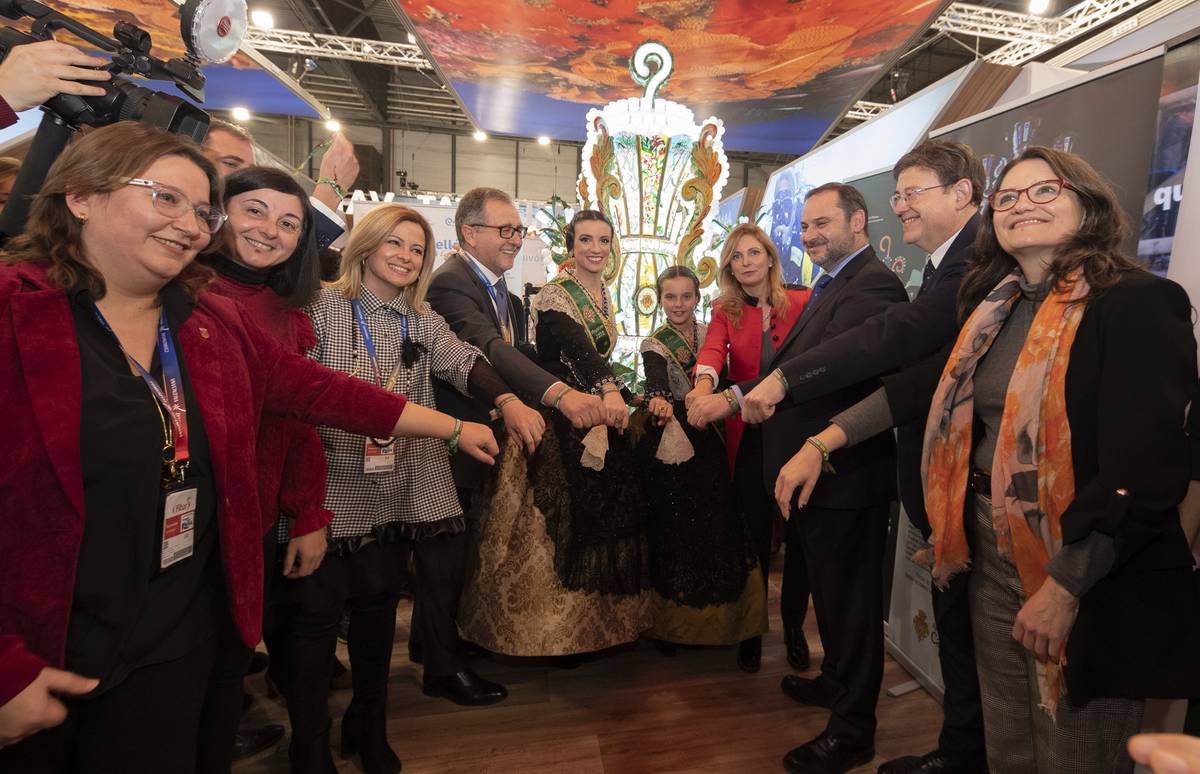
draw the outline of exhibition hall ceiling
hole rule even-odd
[[[764,153],[802,154],[811,148],[857,98],[876,81],[947,4],[944,0],[804,0],[492,0],[395,0],[414,26],[423,47],[480,129],[491,133],[527,137],[546,135],[559,140],[583,140],[587,110],[612,100],[642,95],[630,79],[628,61],[637,45],[652,39],[666,44],[675,58],[674,71],[658,95],[692,107],[699,119],[712,114],[724,120],[726,149]]]

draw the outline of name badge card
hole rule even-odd
[[[368,437],[365,443],[364,466],[363,473],[368,474],[389,473],[394,470],[395,452],[395,443],[381,447]]]
[[[195,517],[197,506],[197,489],[193,487],[167,493],[164,505],[160,568],[164,570],[193,555],[195,534]]]

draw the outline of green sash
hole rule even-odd
[[[611,353],[615,345],[615,337],[609,327],[610,323],[592,301],[585,289],[569,274],[563,273],[549,281],[563,288],[578,310],[585,327],[598,353],[607,358]]]
[[[680,335],[678,331],[668,324],[663,324],[651,335],[666,347],[675,362],[679,366],[686,377],[691,378],[692,371],[696,363],[697,354],[686,340]]]

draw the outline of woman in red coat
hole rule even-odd
[[[695,386],[684,400],[690,410],[699,398],[712,394],[723,370],[733,383],[758,377],[800,316],[811,292],[807,290],[785,289],[778,251],[766,233],[754,224],[741,224],[730,231],[723,246],[718,277],[721,295],[716,302],[706,339],[696,359]],[[771,541],[775,508],[763,481],[761,431],[744,425],[737,413],[725,420],[726,445],[735,486],[742,504],[745,522],[754,547],[759,556],[764,583],[769,573]],[[738,650],[738,664],[746,672],[757,672],[761,661],[761,636],[744,641]],[[728,389],[724,395],[733,402],[741,399]],[[689,416],[698,427],[707,424],[694,416]]]
[[[87,135],[58,158],[33,206],[25,234],[10,244],[0,276],[0,399],[6,410],[6,429],[0,436],[0,503],[0,747],[0,771],[193,772],[200,711],[218,649],[257,644],[262,626],[262,521],[255,446],[263,412],[380,435],[443,436],[480,459],[490,461],[497,448],[489,428],[461,423],[286,351],[235,303],[201,290],[211,273],[192,262],[225,220],[214,202],[218,187],[215,170],[191,141],[136,122],[122,122]]]

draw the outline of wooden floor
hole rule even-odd
[[[535,660],[494,657],[474,662],[475,671],[508,687],[511,696],[493,707],[465,708],[420,692],[421,668],[408,662],[406,644],[410,603],[402,602],[391,672],[389,734],[406,772],[569,772],[576,774],[667,772],[780,772],[785,752],[818,734],[825,726],[827,711],[798,705],[779,691],[780,679],[791,671],[786,662],[778,618],[778,570],[771,576],[771,632],[765,637],[762,670],[752,676],[738,670],[733,648],[683,649],[668,659],[645,641],[588,662],[574,670],[560,670]],[[910,678],[890,656],[886,658],[874,763],[855,771],[872,773],[880,762],[899,755],[923,753],[935,747],[941,720],[940,706],[922,690],[889,699],[885,690]],[[267,698],[261,675],[248,679],[256,701],[247,715],[247,724],[271,722],[288,725],[283,705]],[[286,738],[279,748],[234,766],[238,774],[287,773]],[[334,692],[330,700],[336,746],[341,714],[351,696],[347,690]],[[816,666],[822,653],[812,614],[806,626]],[[359,772],[358,763],[337,759],[339,772]],[[339,644],[339,657],[348,664],[344,644]]]

